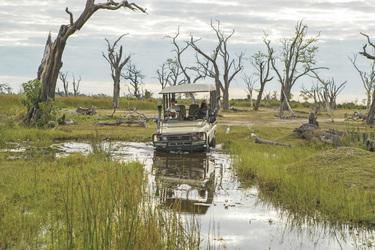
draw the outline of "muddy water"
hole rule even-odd
[[[222,153],[219,148],[207,153],[181,154],[170,154],[154,152],[151,144],[118,142],[100,144],[100,149],[105,151],[114,158],[125,161],[141,161],[145,166],[145,173],[148,179],[148,189],[157,204],[168,210],[177,204],[181,207],[182,214],[188,222],[192,217],[200,222],[200,230],[203,248],[252,249],[374,249],[368,244],[374,244],[375,231],[366,231],[359,228],[350,228],[346,227],[336,228],[298,218],[292,218],[258,197],[258,191],[256,187],[243,189],[234,172],[230,156]],[[72,142],[68,143],[54,144],[49,148],[56,152],[57,156],[64,156],[76,152],[87,154],[93,150],[89,144]],[[6,151],[15,153],[22,153],[26,150],[24,146],[20,146]]]

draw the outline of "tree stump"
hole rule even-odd
[[[309,122],[307,123],[314,125],[316,125],[318,128],[319,126],[317,119],[317,118],[314,113],[310,113],[309,120]]]

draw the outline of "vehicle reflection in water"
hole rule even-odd
[[[153,159],[153,175],[154,173],[157,188],[156,192],[156,196],[158,196],[162,205],[168,208],[173,208],[177,206],[181,212],[185,212],[199,214],[206,214],[210,205],[213,204],[215,167],[214,162],[210,160],[210,156],[205,153],[173,154],[155,151]]]

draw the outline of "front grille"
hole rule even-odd
[[[180,136],[176,135],[172,135],[174,136],[170,136],[166,137],[168,138],[168,141],[179,141],[184,140],[188,141],[191,140],[191,136],[183,135]]]

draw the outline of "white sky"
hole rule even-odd
[[[111,95],[113,89],[109,65],[102,56],[108,46],[103,38],[107,38],[112,42],[125,33],[130,33],[120,41],[126,53],[133,53],[132,61],[146,76],[144,88],[157,93],[160,89],[155,72],[166,59],[173,57],[171,40],[162,38],[168,35],[174,35],[180,25],[180,45],[191,34],[200,39],[199,44],[208,51],[216,46],[215,36],[209,25],[210,20],[220,19],[222,29],[228,34],[234,28],[235,32],[229,43],[230,48],[235,54],[245,50],[245,57],[249,58],[260,50],[265,52],[265,45],[261,42],[264,32],[268,34],[277,51],[280,38],[290,38],[293,34],[296,23],[302,19],[309,27],[309,36],[315,36],[320,32],[318,44],[319,50],[317,57],[319,66],[331,69],[323,74],[326,79],[333,77],[337,84],[348,81],[346,87],[342,93],[349,98],[353,97],[362,100],[365,96],[361,80],[348,59],[361,50],[367,40],[359,32],[368,34],[375,39],[375,1],[332,0],[328,1],[310,0],[252,0],[234,1],[212,0],[161,0],[157,1],[147,0],[133,0],[139,5],[147,9],[148,15],[123,9],[115,11],[98,10],[81,30],[69,38],[63,57],[63,71],[82,76],[80,91],[88,94],[103,93]],[[77,19],[85,5],[86,0],[1,0],[0,8],[0,83],[9,83],[16,93],[21,83],[35,78],[37,69],[41,60],[47,36],[50,30],[54,39],[61,25],[69,23],[69,16],[64,12],[67,6]],[[232,97],[245,98],[244,83],[240,74],[232,84]],[[311,78],[302,78],[293,89],[297,92],[302,85],[309,87],[312,83]],[[358,63],[364,71],[369,68],[370,62],[358,55]],[[185,54],[184,61],[191,65],[194,61],[194,52],[190,50]],[[254,72],[249,61],[244,61],[244,71],[248,74]],[[280,89],[275,79],[266,89],[270,91]],[[127,92],[123,83],[121,93]],[[58,81],[58,86],[61,90],[63,85]]]

